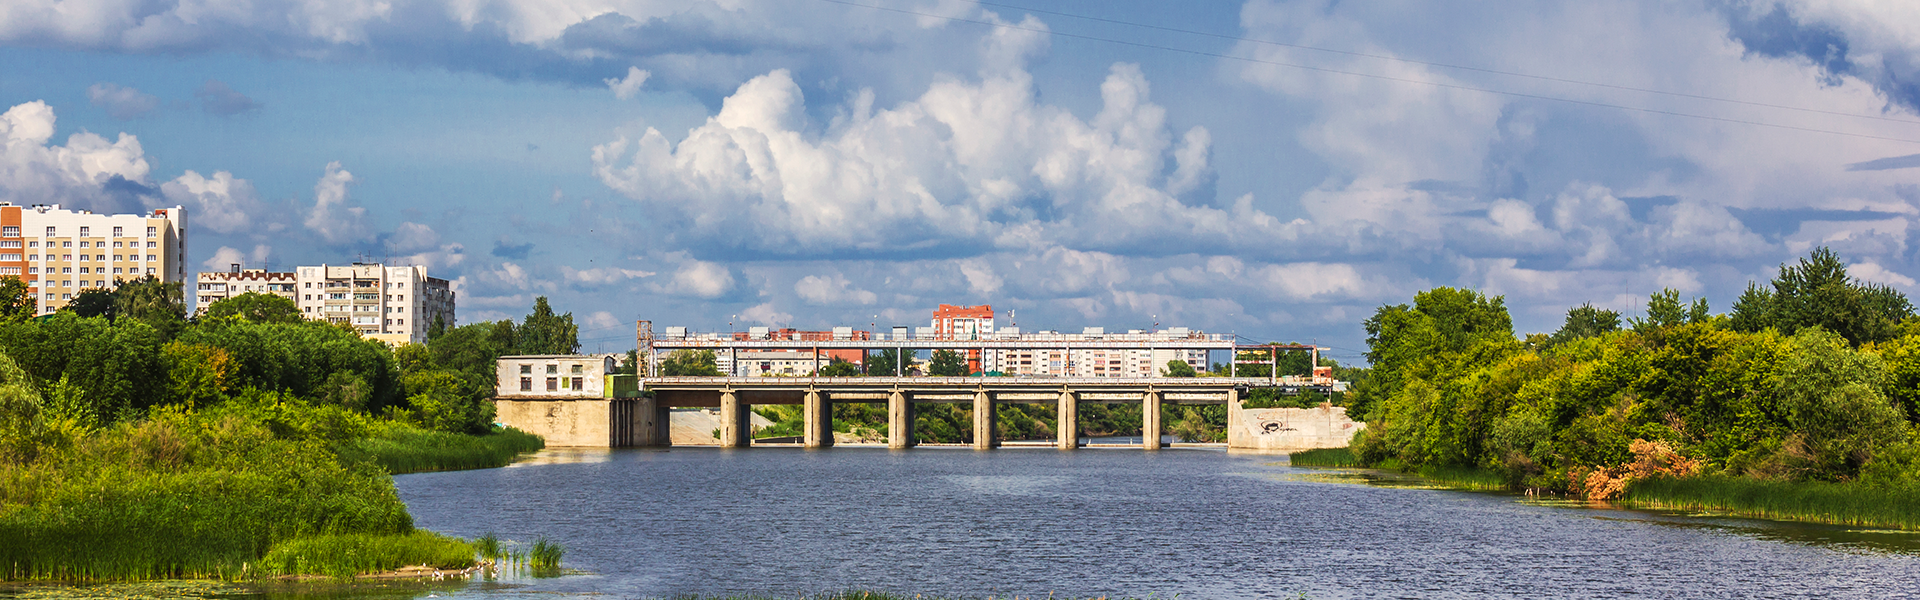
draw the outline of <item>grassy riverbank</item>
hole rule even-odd
[[[1289,457],[1291,466],[1340,468],[1347,467],[1360,467],[1359,461],[1348,448],[1327,448],[1291,453]]]
[[[1723,513],[1747,517],[1893,529],[1920,530],[1920,487],[1882,487],[1855,483],[1798,482],[1758,480],[1749,478],[1716,476],[1676,479],[1662,478],[1639,481],[1632,484],[1617,502],[1627,507]]]
[[[369,437],[348,439],[335,444],[334,449],[344,461],[365,461],[380,465],[392,474],[504,467],[522,454],[543,449],[544,443],[540,437],[511,428],[502,428],[485,435],[465,435],[395,425]]]
[[[422,565],[440,569],[462,569],[476,564],[477,549],[471,542],[422,530],[414,530],[404,534],[332,534],[298,538],[275,545],[258,563],[261,574],[270,576],[316,574],[345,579],[360,574],[387,571],[405,566]]]

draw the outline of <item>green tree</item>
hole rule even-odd
[[[1913,315],[1912,305],[1904,295],[1886,286],[1855,280],[1848,275],[1845,264],[1828,248],[1820,247],[1793,266],[1783,265],[1772,283],[1773,291],[1767,306],[1765,325],[1775,327],[1788,335],[1807,327],[1819,327],[1839,334],[1855,345],[1891,339],[1897,335],[1899,322]]]
[[[935,376],[968,376],[968,368],[965,360],[957,351],[942,349],[934,352],[929,363],[929,374]]]
[[[167,373],[167,402],[193,409],[211,406],[226,399],[230,387],[229,383],[234,367],[231,357],[225,350],[211,346],[187,344],[174,340],[161,348],[161,358]]]
[[[861,375],[860,371],[860,367],[849,361],[838,357],[833,357],[829,364],[820,369],[819,376],[828,377],[856,377]]]
[[[887,349],[870,352],[866,360],[867,370],[867,375],[879,377],[891,377],[897,375],[910,375],[915,366],[915,358],[910,351],[903,349]]]
[[[1776,392],[1781,407],[1785,410],[1793,433],[1781,453],[1787,468],[1803,471],[1807,478],[1844,481],[1856,477],[1861,466],[1872,459],[1876,451],[1906,438],[1904,414],[1883,395],[1880,385],[1886,376],[1884,362],[1876,355],[1854,351],[1839,335],[1811,326],[1792,336],[1793,351],[1782,364]]]
[[[90,288],[75,295],[65,308],[77,315],[83,317],[101,317],[111,319],[115,316],[115,298],[113,292],[103,288]]]
[[[31,292],[27,284],[16,275],[0,276],[0,323],[18,323],[32,318],[38,313],[37,300]]]
[[[424,428],[454,433],[483,433],[489,430],[494,416],[492,403],[486,400],[486,390],[475,389],[471,382],[459,373],[443,370],[430,370],[410,374],[402,378],[402,384],[406,391],[409,413],[416,424]]]
[[[578,328],[570,312],[556,317],[545,296],[537,298],[532,312],[522,322],[517,332],[518,339],[513,352],[524,355],[565,355],[578,353]]]
[[[1196,377],[1197,373],[1195,369],[1183,360],[1172,360],[1167,363],[1166,368],[1162,374],[1167,377]]]
[[[255,292],[248,292],[243,294],[223,299],[210,304],[204,311],[204,316],[208,318],[235,317],[258,323],[297,323],[304,320],[296,302],[278,295]]]
[[[1689,304],[1684,304],[1680,301],[1679,291],[1667,288],[1651,295],[1647,305],[1647,315],[1644,319],[1634,318],[1631,323],[1635,331],[1645,332],[1675,327],[1687,323],[1704,323],[1711,317],[1708,305],[1704,298],[1700,298]]]
[[[1770,288],[1759,286],[1750,281],[1746,288],[1732,306],[1728,324],[1732,330],[1744,332],[1757,332],[1772,326],[1772,305],[1773,295]]]
[[[512,354],[511,336],[500,335],[501,329],[500,324],[506,324],[510,330],[512,321],[501,321],[497,323],[479,323],[453,328],[430,340],[426,346],[433,365],[463,373],[481,376],[490,381],[495,375],[496,360],[501,356]]]
[[[121,319],[115,323],[103,318],[83,318],[70,311],[62,311],[49,318],[11,324],[0,325],[0,345],[43,390],[64,378],[87,403],[84,409],[95,423],[112,423],[163,400],[167,384],[161,356],[162,338],[152,327],[133,319]]]
[[[182,282],[164,282],[151,274],[132,280],[116,280],[116,287],[113,293],[115,318],[128,318],[144,322],[160,333],[163,339],[172,339],[187,326]]]
[[[684,349],[675,351],[660,363],[660,376],[694,376],[715,377],[723,374],[718,370],[716,356],[712,350],[701,350]]]
[[[231,387],[237,389],[255,388],[264,391],[289,393],[301,397],[376,413],[402,402],[398,368],[392,349],[380,341],[362,337],[352,330],[320,322],[280,323],[258,323],[237,319],[206,320],[181,333],[178,341],[221,348],[229,353],[235,364]]]
[[[1595,308],[1589,302],[1567,312],[1563,326],[1550,337],[1549,346],[1556,346],[1575,339],[1595,337],[1618,331],[1621,327],[1620,314],[1615,311]]]

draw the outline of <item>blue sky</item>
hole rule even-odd
[[[518,316],[541,294],[582,320],[587,350],[626,348],[634,318],[693,328],[924,324],[934,304],[993,304],[1028,329],[1181,325],[1275,341],[1318,341],[1349,362],[1365,347],[1360,322],[1378,307],[1441,284],[1505,295],[1521,331],[1552,331],[1567,307],[1585,302],[1633,313],[1649,293],[1669,286],[1723,310],[1744,286],[1819,245],[1833,246],[1861,278],[1919,292],[1914,223],[1920,205],[1920,4],[1868,0],[1429,3],[1253,0],[1241,3],[911,0],[17,0],[0,7],[0,200],[116,210],[183,204],[192,209],[191,262],[204,268],[349,262],[363,256],[422,264],[459,285],[462,322]]]

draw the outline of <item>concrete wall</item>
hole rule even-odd
[[[616,354],[595,355],[541,355],[500,357],[496,364],[496,398],[603,398],[613,396],[606,389],[606,375],[614,366]],[[546,385],[548,379],[553,379],[559,384],[556,390],[549,390]],[[581,389],[572,389],[571,384],[575,378],[580,379]],[[531,385],[524,391],[521,386],[523,377]]]
[[[496,419],[499,423],[541,436],[548,447],[621,447],[653,445],[662,432],[659,421],[661,417],[651,398],[625,399],[527,400],[495,399]]]
[[[1257,409],[1241,408],[1235,405],[1229,407],[1237,418],[1229,418],[1229,448],[1235,448],[1292,451],[1310,449],[1346,447],[1354,435],[1365,427],[1365,423],[1354,422],[1347,418],[1345,408],[1325,405],[1314,408],[1271,408]]]

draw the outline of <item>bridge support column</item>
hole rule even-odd
[[[1142,428],[1143,448],[1147,450],[1156,450],[1162,448],[1161,435],[1161,412],[1162,392],[1150,390],[1144,393],[1142,402],[1143,418]]]
[[[973,431],[974,435],[973,448],[977,450],[984,450],[996,447],[998,442],[995,436],[995,408],[990,391],[980,390],[975,394],[973,408]]]
[[[1058,401],[1057,418],[1057,448],[1063,450],[1070,450],[1078,448],[1077,395],[1069,390],[1063,390],[1060,394]]]
[[[911,447],[915,445],[913,426],[915,420],[912,404],[903,392],[897,390],[890,393],[888,399],[888,448],[893,449],[902,449]]]
[[[1241,404],[1238,389],[1231,389],[1226,392],[1227,421],[1226,423],[1228,448],[1252,447],[1244,424],[1245,410]]]
[[[738,394],[730,390],[721,392],[720,408],[721,424],[720,446],[726,448],[744,448],[750,445],[751,433],[747,407],[740,402]]]
[[[833,446],[831,401],[827,395],[815,390],[809,390],[805,393],[803,405],[803,446],[807,448],[824,448]]]

